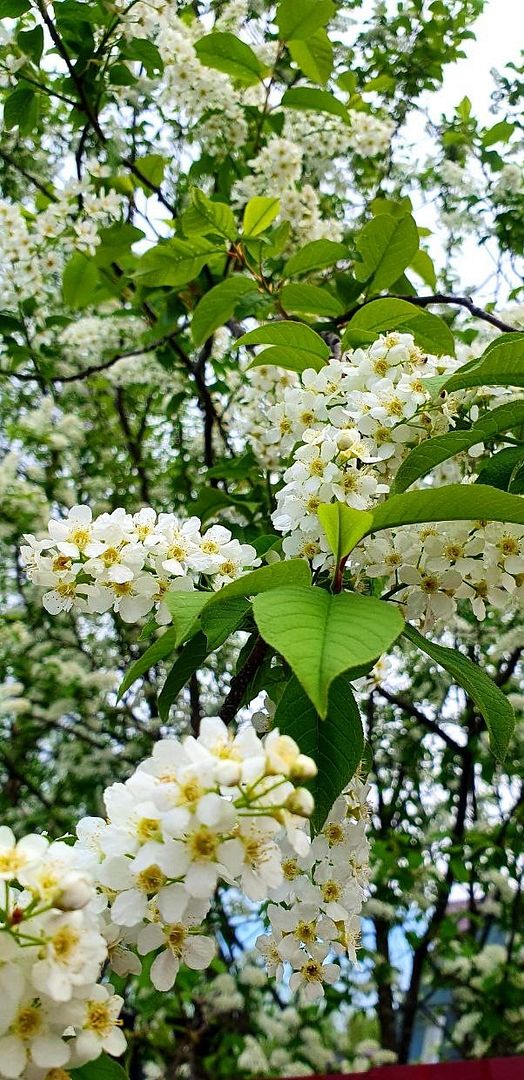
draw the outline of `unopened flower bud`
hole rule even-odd
[[[310,757],[304,754],[299,754],[293,765],[291,774],[294,778],[303,779],[311,779],[317,775],[317,766],[314,760]]]
[[[286,808],[293,813],[306,817],[310,817],[314,809],[314,799],[311,793],[305,788],[297,788],[289,795],[286,801]]]
[[[54,901],[54,906],[63,911],[71,911],[80,909],[86,906],[93,897],[93,887],[88,878],[81,876],[72,876],[62,889]]]

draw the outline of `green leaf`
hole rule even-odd
[[[356,346],[373,342],[376,338],[378,332],[397,330],[402,326],[404,331],[411,332],[419,345],[424,349],[437,355],[454,355],[455,347],[453,334],[447,324],[440,317],[421,310],[406,300],[391,298],[383,298],[366,304],[356,312],[349,322],[341,342],[342,349],[352,346]]]
[[[488,147],[502,141],[507,141],[515,129],[515,125],[505,120],[498,122],[490,128],[485,131],[481,140],[483,146]]]
[[[280,295],[281,302],[285,311],[293,313],[305,313],[333,317],[343,313],[344,307],[340,300],[325,288],[305,283],[287,283],[282,289]]]
[[[304,75],[313,82],[321,84],[327,83],[332,72],[334,51],[330,39],[324,29],[319,29],[305,41],[294,39],[288,42],[288,49],[293,60],[302,71]]]
[[[483,717],[490,736],[490,745],[492,752],[499,762],[504,760],[515,725],[515,719],[512,707],[507,697],[486,674],[483,670],[456,650],[438,645],[425,639],[414,627],[410,625],[405,628],[404,635],[418,648],[424,652],[449,673],[455,682],[461,686],[472,700]]]
[[[278,198],[256,196],[249,200],[245,208],[243,218],[243,234],[250,237],[257,236],[266,230],[279,213],[280,206],[280,202]]]
[[[156,45],[144,38],[135,38],[125,43],[123,50],[122,55],[129,59],[139,60],[143,65],[147,75],[150,79],[164,71],[164,65],[158,49]]]
[[[107,227],[99,231],[100,242],[97,246],[93,260],[97,266],[110,266],[112,262],[121,260],[129,255],[132,244],[136,243],[144,238],[144,232],[127,222],[121,222]]]
[[[280,39],[284,41],[306,39],[320,28],[325,26],[334,15],[335,7],[332,0],[281,0],[278,6],[275,20],[278,26]]]
[[[477,482],[481,484],[488,484],[500,489],[507,491],[511,490],[514,494],[522,494],[521,466],[524,462],[524,446],[509,447],[502,450],[489,459],[480,471]]]
[[[397,218],[385,214],[381,214],[367,223],[356,238],[356,247],[361,256],[361,262],[355,264],[354,273],[358,280],[364,282],[370,279],[369,290],[380,291],[395,282],[409,264],[419,247],[419,238],[416,223],[410,214]]]
[[[504,340],[499,343],[494,342],[477,361],[466,364],[442,384],[446,391],[450,393],[458,389],[480,386],[524,386],[524,334],[519,333],[511,336],[504,335]]]
[[[339,261],[348,258],[348,250],[343,244],[325,239],[312,241],[292,255],[284,267],[283,276],[287,278],[297,275],[326,268],[333,265]]]
[[[420,248],[415,254],[408,267],[413,270],[429,287],[435,290],[437,285],[437,280],[436,273],[433,261],[427,252]]]
[[[213,32],[199,39],[195,44],[195,50],[199,59],[204,65],[228,74],[238,81],[245,85],[252,85],[260,81],[265,73],[265,69],[251,48],[233,34],[229,32]]]
[[[295,675],[288,683],[275,713],[274,724],[282,733],[291,736],[299,744],[301,751],[314,759],[318,768],[318,776],[308,785],[315,799],[315,810],[311,821],[315,831],[319,831],[339,794],[344,790],[358,767],[364,751],[364,738],[359,711],[347,675],[339,675],[329,688],[327,716],[322,720]]]
[[[288,585],[309,585],[311,578],[309,566],[305,559],[292,559],[291,560],[273,563],[255,570],[230,583],[208,597],[208,607],[217,603],[233,597],[247,597]]]
[[[197,235],[217,234],[229,239],[234,239],[237,233],[237,224],[231,208],[225,203],[210,199],[205,193],[198,189],[194,189],[192,193],[192,206],[182,215],[182,222],[183,230],[186,235],[199,234]]]
[[[165,157],[159,154],[151,154],[137,158],[134,164],[137,170],[144,179],[143,181],[135,175],[138,182],[147,195],[151,190],[151,184],[157,187],[161,185],[163,179],[167,161]]]
[[[25,55],[29,56],[35,64],[39,64],[43,52],[44,42],[44,38],[42,26],[38,25],[30,30],[20,32],[17,37],[17,41]]]
[[[488,412],[466,431],[454,431],[424,441],[413,449],[402,463],[396,475],[392,491],[396,493],[404,492],[415,480],[425,475],[438,465],[456,454],[467,450],[476,444],[483,442],[497,434],[511,430],[524,424],[524,401],[502,405]],[[485,483],[490,484],[491,480],[486,477]]]
[[[507,494],[487,485],[454,484],[436,489],[410,492],[393,495],[373,511],[373,526],[367,531],[370,533],[407,524],[424,523],[432,521],[471,520],[499,521],[524,525],[524,500],[520,496]]]
[[[29,11],[31,6],[30,0],[0,0],[0,19],[9,18],[13,19]]]
[[[241,337],[237,339],[236,345],[245,345],[266,344],[290,347],[306,352],[326,360],[330,354],[329,347],[320,336],[307,325],[289,320],[279,321],[275,320],[246,333]]]
[[[396,608],[382,601],[352,593],[331,594],[315,586],[305,587],[296,586],[257,596],[253,603],[254,617],[261,635],[265,641],[279,652],[289,664],[322,718],[326,717],[329,687],[336,677],[350,668],[378,658],[396,640],[404,625],[402,617]]]
[[[246,598],[240,596],[221,599],[220,603],[209,604],[202,613],[201,624],[207,639],[208,648],[211,653],[225,642],[229,636],[239,628],[250,609],[250,603]]]
[[[205,635],[200,632],[183,647],[168,675],[158,699],[159,718],[164,722],[168,719],[170,707],[182,689],[195,671],[197,671],[205,660],[209,652]]]
[[[145,253],[139,261],[134,275],[144,284],[151,286],[181,286],[196,278],[211,256],[218,253],[224,253],[224,249],[199,236],[193,236],[190,241],[177,238],[173,238],[156,246]]]
[[[349,123],[349,114],[345,105],[327,91],[309,87],[298,87],[287,90],[284,94],[281,102],[281,106],[326,113],[336,115]]]
[[[70,309],[79,310],[94,302],[94,294],[99,283],[99,277],[97,268],[93,260],[78,252],[71,256],[64,269],[62,284],[62,293],[64,302]]]
[[[318,372],[327,362],[314,354],[288,347],[273,346],[256,355],[249,365],[248,369],[257,367],[272,366],[278,366],[300,373],[310,368]]]
[[[18,127],[21,134],[29,134],[37,124],[39,109],[38,97],[33,90],[23,86],[19,86],[4,98],[3,125],[8,130]]]
[[[373,522],[373,514],[369,511],[362,511],[353,509],[338,501],[334,504],[324,504],[318,507],[317,514],[329,544],[335,556],[337,564],[350,553],[369,530]]]
[[[209,599],[209,593],[197,591],[172,591],[165,594],[164,601],[172,617],[175,631],[175,647],[179,647],[186,638],[191,635],[191,631],[196,628],[200,614]]]
[[[191,330],[194,343],[198,346],[204,343],[217,328],[225,324],[232,316],[239,299],[249,292],[254,292],[257,288],[256,283],[251,279],[236,274],[211,288],[199,301],[193,313]]]
[[[104,1053],[94,1061],[91,1061],[81,1067],[71,1070],[71,1077],[75,1080],[127,1080],[128,1074],[118,1062]]]
[[[118,700],[140,676],[175,650],[178,644],[176,628],[172,627],[164,633],[130,666],[119,687],[117,696]]]

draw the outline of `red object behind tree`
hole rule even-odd
[[[317,1078],[317,1080],[362,1080],[363,1075],[366,1080],[524,1080],[524,1056],[439,1064],[433,1065],[406,1065],[382,1067],[371,1070],[364,1074],[333,1074]]]

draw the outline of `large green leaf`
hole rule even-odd
[[[245,597],[237,596],[238,597],[221,598],[220,603],[208,604],[202,613],[201,626],[206,636],[209,650],[211,652],[218,648],[233,633],[239,628],[250,609],[250,603]]]
[[[343,313],[344,308],[340,300],[325,288],[305,283],[287,283],[281,290],[280,297],[283,308],[286,312],[297,313],[305,313],[333,317]]]
[[[189,680],[192,674],[198,670],[205,660],[209,652],[206,638],[203,633],[199,633],[185,644],[167,676],[163,687],[158,699],[158,706],[160,718],[163,722],[167,720],[170,708],[179,693]]]
[[[396,493],[403,492],[416,480],[430,471],[442,462],[459,453],[500,433],[514,429],[524,423],[524,401],[505,404],[485,414],[466,431],[453,431],[424,441],[413,449],[401,465],[397,473],[392,490]],[[489,484],[490,480],[486,478],[485,483]]]
[[[334,14],[336,8],[331,0],[281,0],[277,9],[276,20],[281,40],[286,41],[293,39],[307,39],[316,31],[327,24]]]
[[[349,115],[346,106],[328,91],[310,87],[297,87],[287,90],[283,96],[281,103],[282,107],[289,107],[317,112],[323,112],[336,115],[349,122]]]
[[[232,317],[237,303],[246,293],[256,291],[257,287],[255,282],[249,278],[234,274],[233,276],[217,284],[204,294],[194,310],[191,328],[193,339],[196,345],[200,345],[207,340],[216,329],[224,324]]]
[[[277,364],[299,372],[311,367],[318,371],[324,365],[330,354],[329,347],[320,336],[307,325],[289,320],[275,320],[245,334],[237,340],[236,345],[267,344],[273,346],[255,357],[250,366],[259,366],[269,364]]]
[[[243,220],[243,232],[245,236],[250,237],[258,236],[268,228],[279,213],[280,205],[279,199],[274,197],[254,196],[247,204],[244,211]]]
[[[157,245],[145,253],[139,261],[134,276],[139,278],[141,283],[150,286],[181,286],[197,277],[205,264],[215,254],[223,254],[225,250],[224,246],[218,246],[201,236],[194,235],[189,241],[176,237]]]
[[[230,32],[213,32],[199,39],[195,44],[195,50],[199,59],[204,65],[228,74],[245,85],[252,85],[258,82],[264,75],[265,69],[249,45],[242,41]]]
[[[343,336],[341,344],[343,348],[374,342],[378,332],[402,329],[412,334],[418,344],[427,351],[440,355],[445,354],[454,355],[455,348],[453,335],[449,327],[440,317],[419,309],[415,305],[401,299],[391,298],[383,298],[366,304],[356,312],[349,323]]]
[[[327,714],[325,720],[321,718],[297,678],[293,676],[288,683],[275,713],[274,724],[284,734],[291,736],[299,744],[301,751],[314,759],[318,768],[318,775],[309,785],[315,800],[315,809],[312,819],[313,828],[317,831],[321,828],[335,800],[347,785],[358,767],[364,751],[364,736],[359,712],[348,676],[343,674],[335,679],[329,689]]]
[[[486,673],[469,659],[456,650],[436,644],[426,639],[413,626],[406,626],[404,634],[412,643],[429,656],[452,676],[453,680],[461,686],[472,700],[483,717],[489,733],[491,750],[499,762],[504,760],[515,725],[515,719],[512,707],[507,697]]]
[[[283,276],[287,278],[300,274],[325,268],[333,265],[339,261],[348,258],[348,250],[343,244],[326,239],[310,242],[293,254],[284,267]]]
[[[308,585],[311,579],[311,573],[307,561],[303,559],[292,559],[288,561],[277,562],[256,569],[232,582],[216,592],[208,595],[208,605],[216,604],[233,597],[246,597],[253,596],[259,593],[289,585]]]
[[[334,504],[325,504],[318,507],[318,517],[329,544],[335,556],[337,564],[348,555],[371,527],[373,523],[373,512],[355,510],[338,501]]]
[[[104,1053],[95,1060],[89,1062],[81,1067],[71,1070],[71,1077],[75,1080],[127,1080],[128,1074],[118,1062]]]
[[[332,44],[325,30],[320,28],[306,40],[292,39],[288,44],[289,51],[292,58],[308,79],[315,83],[326,84],[332,72],[334,52]]]
[[[126,673],[118,689],[118,698],[121,698],[127,689],[143,674],[153,666],[172,652],[174,652],[178,644],[176,627],[170,628],[148,648],[144,652],[135,663],[132,664]]]
[[[176,636],[175,645],[178,648],[196,626],[200,615],[210,597],[210,593],[202,591],[174,591],[165,593],[164,601],[172,617]]]
[[[479,473],[477,484],[488,484],[505,491],[510,491],[515,494],[524,494],[522,472],[524,465],[524,445],[505,448],[490,458],[482,467]]]
[[[247,345],[264,344],[291,347],[301,351],[310,353],[324,359],[329,358],[330,350],[326,342],[307,325],[289,320],[275,320],[246,333],[237,340],[237,345]]]
[[[361,282],[369,281],[368,290],[379,291],[389,286],[398,279],[409,264],[419,247],[419,238],[416,223],[410,214],[397,218],[385,214],[381,214],[367,223],[357,237],[356,246],[362,261],[354,265],[354,275]]]
[[[322,718],[326,717],[329,687],[336,677],[350,668],[378,658],[398,637],[404,624],[399,611],[393,606],[378,600],[353,593],[332,594],[314,586],[306,587],[294,586],[257,596],[253,603],[254,617],[261,635],[265,641],[279,652],[289,664]]]
[[[318,372],[327,362],[315,354],[303,350],[290,347],[271,346],[260,353],[251,361],[249,368],[271,366],[279,366],[300,373],[310,368]]]
[[[488,485],[465,485],[457,484],[429,490],[409,492],[392,496],[373,511],[373,526],[366,531],[370,533],[407,524],[422,523],[433,521],[474,520],[499,521],[524,525],[524,500],[520,496],[508,494]]]
[[[228,205],[219,201],[211,200],[205,193],[198,189],[194,189],[192,193],[192,204],[182,217],[183,232],[187,235],[197,234],[202,235],[217,234],[233,240],[237,232],[237,225],[232,211]]]
[[[498,338],[478,361],[469,362],[460,369],[442,384],[448,392],[470,387],[495,385],[524,386],[524,334],[503,335],[498,344]]]
[[[62,291],[64,303],[73,310],[79,310],[93,303],[94,294],[100,279],[96,265],[92,259],[78,252],[71,256],[64,269],[62,285]]]

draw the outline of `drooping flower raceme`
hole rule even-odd
[[[158,623],[162,625],[171,622],[171,616],[163,598],[166,592],[174,589],[191,590],[201,575],[216,589],[240,576],[248,568],[258,565],[255,548],[234,539],[228,529],[216,524],[202,534],[200,520],[196,516],[182,521],[172,514],[159,513],[147,507],[130,516],[123,508],[94,517],[88,505],[73,506],[63,519],[51,519],[46,538],[26,537],[20,553],[28,576],[35,584],[44,587],[43,606],[52,614],[75,609],[92,613],[116,611],[125,622],[136,622],[154,609]]]
[[[218,883],[240,887],[251,900],[260,901],[282,886],[284,879],[283,861],[288,851],[304,859],[310,849],[308,818],[314,807],[310,793],[294,782],[313,776],[317,770],[313,760],[301,754],[296,742],[274,730],[262,742],[251,724],[244,724],[234,736],[218,718],[204,718],[198,738],[166,739],[156,743],[152,754],[124,784],[115,784],[105,792],[107,819],[85,818],[79,824],[77,850],[82,852],[108,904],[111,923],[131,935],[141,956],[155,952],[150,978],[159,991],[172,988],[181,963],[195,969],[208,967],[214,954],[214,942],[201,931]]]
[[[98,1058],[103,1051],[120,1056],[126,1045],[118,1020],[123,999],[112,993],[112,988],[97,983],[108,954],[103,917],[99,914],[94,885],[81,851],[61,842],[50,843],[44,836],[28,835],[17,842],[10,828],[0,826],[0,1077],[28,1079],[70,1075],[60,1071]]]
[[[354,963],[360,936],[360,914],[369,877],[369,843],[365,835],[368,810],[366,799],[370,788],[355,777],[333,807],[322,830],[313,840],[306,855],[297,854],[290,850],[283,862],[283,881],[281,886],[270,894],[275,900],[267,910],[272,933],[257,938],[257,947],[265,958],[268,972],[281,977],[285,967],[290,968],[290,989],[298,990],[305,1001],[312,1001],[324,994],[324,985],[335,983],[341,972],[340,965],[331,961],[344,956]]]
[[[411,449],[429,437],[447,432],[459,420],[476,421],[482,411],[502,403],[500,390],[476,395],[470,392],[448,397],[445,401],[431,396],[426,377],[451,373],[457,365],[456,358],[426,355],[408,334],[391,333],[380,337],[367,349],[357,349],[331,361],[318,372],[306,369],[300,379],[288,372],[284,388],[266,368],[254,368],[254,388],[247,391],[243,407],[243,426],[259,458],[271,469],[279,469],[278,453],[288,460],[273,517],[274,528],[285,534],[282,545],[285,556],[308,558],[315,569],[332,566],[332,556],[317,515],[320,504],[340,502],[358,510],[368,510],[388,495],[399,468]],[[452,618],[461,600],[469,603],[476,618],[483,619],[489,606],[502,610],[523,602],[524,530],[521,526],[469,521],[390,530],[365,539],[352,551],[347,568],[357,588],[369,586],[369,579],[383,579],[384,590],[403,606],[406,616],[429,629],[436,621]],[[477,478],[484,449],[481,443],[440,468],[440,481],[471,483]]]

